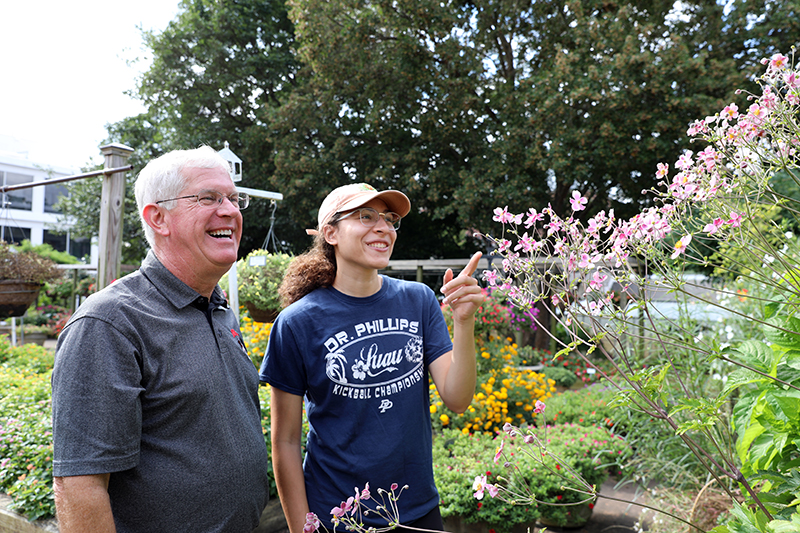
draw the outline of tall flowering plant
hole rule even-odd
[[[501,271],[483,272],[490,287],[502,289],[523,313],[541,302],[570,335],[569,341],[561,341],[561,353],[577,352],[592,367],[588,354],[601,354],[615,371],[613,375],[597,368],[621,393],[619,400],[670,426],[733,499],[732,520],[717,531],[795,531],[800,523],[800,490],[794,476],[800,451],[800,344],[798,247],[791,231],[800,207],[797,200],[778,185],[782,179],[798,187],[800,75],[791,58],[778,54],[764,61],[765,73],[757,80],[761,94],[748,94],[749,107],[742,109],[731,103],[719,113],[691,123],[687,133],[698,145],[698,151],[686,151],[673,166],[658,163],[654,205],[628,220],[618,219],[613,211],[601,211],[583,223],[577,216],[589,203],[579,191],[572,192],[570,215],[562,217],[549,206],[519,214],[497,207],[493,219],[503,225],[502,235],[493,238],[503,259]],[[699,307],[705,312],[744,318],[762,331],[748,340],[704,335],[703,318],[691,313]],[[713,267],[732,284],[750,287],[750,291],[700,283],[686,272]],[[692,386],[700,369],[712,368],[723,377],[701,391]],[[652,296],[661,293],[674,294],[675,310],[669,312]],[[747,498],[743,505],[735,501],[732,494],[737,484]],[[748,311],[738,304],[748,300]]]

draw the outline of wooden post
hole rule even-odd
[[[119,277],[121,262],[122,236],[125,189],[125,172],[120,172],[103,176],[100,214],[99,241],[99,260],[97,278],[97,291],[105,287]],[[101,152],[105,158],[105,168],[113,168],[125,166],[133,149],[123,144],[113,143],[100,148]]]

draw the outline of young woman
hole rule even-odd
[[[453,311],[454,325],[452,342],[435,295],[426,285],[381,276],[377,271],[387,267],[402,217],[410,211],[410,201],[401,191],[379,191],[366,184],[351,184],[333,190],[320,206],[317,230],[306,230],[316,238],[312,249],[292,262],[280,290],[284,303],[288,305],[275,321],[267,351],[260,371],[261,379],[272,386],[271,416],[272,458],[279,496],[291,533],[302,533],[308,511],[315,513],[326,528],[332,529],[331,510],[369,485],[371,507],[381,503],[379,488],[389,491],[393,483],[406,488],[397,502],[400,524],[442,530],[432,466],[429,397],[429,373],[448,409],[463,413],[473,398],[476,379],[474,336],[474,313],[484,299],[473,275],[481,255],[477,252],[457,278],[448,269],[441,292]],[[304,403],[309,422],[306,459],[301,456],[301,436]],[[363,517],[365,526],[386,527],[387,521],[372,512]]]

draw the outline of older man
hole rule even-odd
[[[59,338],[53,375],[54,486],[60,531],[218,532],[249,532],[256,526],[268,497],[267,450],[261,429],[257,371],[245,351],[237,321],[216,283],[236,260],[242,229],[241,210],[248,206],[249,197],[236,191],[225,160],[209,147],[171,152],[151,161],[138,176],[135,192],[143,227],[151,249],[140,269],[90,297],[76,312]]]

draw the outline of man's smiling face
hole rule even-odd
[[[166,252],[172,255],[180,269],[185,269],[194,276],[219,278],[226,273],[237,259],[238,249],[242,233],[242,216],[238,207],[225,198],[221,204],[213,206],[204,206],[198,203],[194,197],[175,201],[178,203],[168,211],[170,233],[166,243]],[[227,196],[235,194],[236,188],[226,169],[217,167],[212,169],[194,168],[185,169],[186,186],[179,196],[193,195],[211,191]]]

